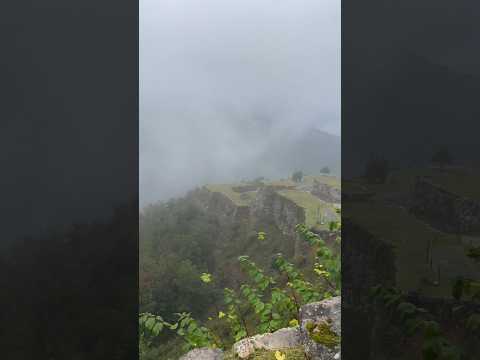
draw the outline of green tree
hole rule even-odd
[[[321,175],[322,174],[330,174],[330,172],[331,172],[329,167],[327,166],[326,166],[324,167],[320,170]]]
[[[389,171],[389,166],[388,162],[384,157],[378,156],[374,156],[367,162],[365,172],[365,176],[368,182],[372,184],[382,184],[386,181]]]
[[[292,180],[295,182],[301,182],[303,178],[304,175],[302,171],[295,171],[292,175]]]
[[[299,310],[302,305],[340,294],[340,253],[329,248],[319,235],[312,232],[302,223],[295,228],[300,236],[311,245],[314,252],[315,261],[309,277],[281,254],[274,255],[272,274],[261,268],[247,256],[238,257],[239,266],[246,276],[246,280],[235,289],[224,288],[224,307],[214,309],[215,314],[209,317],[209,323],[220,320],[228,329],[229,339],[221,338],[213,326],[202,325],[187,313],[175,314],[179,319],[175,322],[166,322],[162,317],[149,313],[142,313],[139,320],[141,329],[143,352],[148,354],[148,341],[159,337],[164,329],[173,331],[184,340],[186,350],[196,347],[226,347],[234,342],[257,333],[272,332],[284,327],[298,326]],[[198,282],[208,288],[215,287],[217,280],[211,273],[197,272]],[[337,235],[337,243],[340,243],[340,222],[332,222],[329,227],[331,235]],[[259,232],[258,241],[267,242],[264,232]]]
[[[433,164],[437,164],[441,166],[442,167],[446,165],[450,165],[452,162],[452,158],[449,150],[447,146],[441,146],[433,155],[431,161]]]

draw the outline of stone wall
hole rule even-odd
[[[293,235],[296,233],[295,228],[297,224],[305,222],[305,216],[304,209],[299,206],[292,201],[280,195],[271,187],[264,187],[258,191],[255,201],[252,207],[252,213],[259,217],[267,217],[271,219],[284,234]]]
[[[226,196],[218,192],[212,192],[205,188],[200,188],[189,193],[189,197],[206,212],[215,216],[222,225],[228,225],[238,221],[248,220],[250,211],[248,206],[239,206]]]
[[[369,295],[369,289],[378,284],[382,284],[385,286],[395,286],[396,282],[396,278],[395,257],[393,247],[389,244],[377,238],[357,224],[353,223],[345,218],[342,224],[342,293],[343,299],[348,305],[355,306],[364,304]]]
[[[311,191],[312,195],[314,195],[326,202],[335,203],[340,203],[341,201],[341,193],[340,189],[335,188],[326,184],[321,183],[317,181],[314,184],[313,188]]]
[[[270,228],[270,231],[279,232],[277,239],[282,238],[282,251],[292,257],[297,264],[305,265],[311,250],[307,242],[302,239],[296,230],[296,225],[305,223],[305,209],[298,205],[293,201],[279,194],[274,186],[264,186],[259,188],[253,201],[250,206],[239,206],[225,195],[219,192],[213,192],[205,188],[200,188],[190,193],[191,199],[205,211],[213,216],[219,225],[218,236],[222,239],[229,239],[235,237],[236,232],[241,231],[251,233],[260,229]],[[330,245],[336,247],[334,242],[335,236],[328,232],[322,232],[318,234]]]
[[[374,343],[372,329],[375,322],[375,314],[371,308],[370,290],[374,285],[394,286],[396,275],[394,253],[390,245],[376,238],[358,225],[344,219],[342,223],[342,312],[343,322],[342,327],[343,359],[371,359],[372,347]]]
[[[371,287],[380,284],[385,287],[396,286],[396,280],[395,253],[393,247],[374,236],[357,224],[345,220],[342,224],[342,337],[343,359],[380,359],[421,360],[421,339],[413,338],[405,338],[404,332],[398,323],[398,318],[392,315],[392,311],[377,303],[369,295]],[[468,350],[466,359],[473,360],[480,350],[480,344],[476,338],[466,332],[464,325],[465,316],[452,310],[462,304],[464,313],[478,313],[480,309],[478,304],[458,301],[451,299],[423,297],[410,292],[406,300],[428,311],[437,320],[448,339],[455,339],[455,343]]]
[[[424,177],[418,177],[415,182],[413,194],[413,202],[411,211],[418,216],[426,219],[429,223],[443,231],[453,233],[466,233],[471,231],[480,229],[480,201],[463,197],[450,192],[435,184],[430,180]]]
[[[251,209],[252,216],[271,221],[281,230],[283,234],[293,238],[295,242],[294,251],[294,257],[298,258],[298,257],[305,253],[302,248],[302,241],[297,233],[295,228],[297,224],[305,223],[305,213],[304,209],[296,204],[292,201],[280,195],[271,187],[267,187],[259,188],[254,204]]]

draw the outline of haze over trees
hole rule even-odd
[[[186,350],[200,346],[221,347],[227,351],[234,342],[252,335],[297,325],[299,305],[339,294],[340,268],[338,224],[334,221],[336,212],[334,205],[325,203],[313,194],[320,181],[325,185],[323,189],[340,186],[338,180],[332,177],[305,175],[300,172],[304,181],[300,185],[290,180],[269,180],[260,178],[235,184],[210,184],[190,192],[184,197],[147,206],[140,213],[140,303],[142,340],[141,359],[153,359],[161,354],[167,359],[175,359]],[[273,201],[280,204],[285,213],[275,215],[268,212],[268,204]],[[297,228],[286,229],[287,220],[274,223],[277,217],[291,216],[289,221],[300,224]],[[320,205],[326,217],[321,223],[317,217]],[[297,231],[304,239],[302,244],[295,240]],[[288,277],[295,288],[288,289]],[[328,243],[321,240],[320,233],[328,239]],[[296,185],[312,191],[297,190]],[[230,307],[231,300],[237,304],[235,308]],[[232,319],[243,319],[238,324]],[[308,225],[300,225],[303,220]]]
[[[295,182],[301,182],[303,178],[303,172],[301,171],[297,171],[292,174],[292,180]]]
[[[452,159],[449,148],[446,146],[441,146],[433,155],[431,161],[434,164],[436,164],[440,166],[450,165],[452,163]]]
[[[389,170],[389,166],[388,162],[385,158],[381,156],[375,155],[370,158],[366,165],[365,173],[365,177],[369,183],[373,184],[378,183],[385,183]]]
[[[329,166],[332,175],[340,175],[340,41],[340,5],[332,0],[289,2],[272,5],[265,1],[247,0],[234,4],[216,0],[206,0],[196,5],[187,0],[164,2],[147,0],[141,2],[140,101],[140,310],[145,316],[140,318],[141,329],[145,330],[140,351],[143,359],[176,359],[188,347],[221,345],[227,349],[231,342],[259,332],[292,325],[292,289],[286,288],[289,262],[306,276],[291,284],[307,281],[321,291],[316,299],[335,294],[336,288],[325,294],[325,278],[314,271],[315,249],[309,249],[307,241],[299,242],[294,225],[303,224],[310,230],[331,234],[327,224],[338,220],[338,203],[326,201],[314,194],[325,190],[323,199],[338,198],[339,177],[319,175],[320,166]],[[339,247],[332,237],[327,244],[331,255],[338,255]],[[324,26],[329,36],[317,36]],[[278,264],[280,252],[286,264]],[[278,290],[270,281],[274,277]]]

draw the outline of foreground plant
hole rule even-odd
[[[222,347],[218,340],[208,328],[204,326],[200,326],[195,319],[192,318],[189,313],[176,313],[178,320],[174,323],[170,323],[166,321],[160,316],[148,313],[142,313],[139,318],[140,334],[141,340],[146,343],[149,344],[148,338],[158,336],[166,328],[175,332],[185,340],[184,350],[188,351],[194,348],[201,347],[209,347],[213,348]]]
[[[228,327],[231,338],[235,342],[258,333],[273,332],[284,327],[298,326],[299,311],[301,306],[310,302],[319,301],[332,296],[340,294],[340,255],[329,248],[323,239],[308,229],[304,224],[295,227],[299,234],[311,245],[315,252],[315,261],[311,273],[316,274],[318,281],[308,281],[302,272],[281,254],[275,256],[273,263],[277,276],[269,275],[247,256],[238,256],[238,261],[248,280],[236,290],[228,288],[224,288],[224,309],[215,309],[215,318],[224,323]],[[185,341],[185,350],[200,347],[221,348],[230,341],[222,342],[207,326],[202,326],[187,313],[176,313],[178,320],[174,323],[167,322],[160,316],[148,313],[142,313],[139,318],[142,341],[148,344],[148,339],[158,337],[164,329],[173,331]],[[339,222],[331,222],[330,227],[330,232],[336,239],[336,243],[340,242],[340,231],[341,227]],[[208,286],[212,286],[216,282],[212,274],[204,272],[199,276],[199,280]],[[266,241],[266,232],[257,232],[258,241]],[[279,352],[274,355],[279,360],[286,360],[286,354]],[[208,320],[214,320],[211,315]]]

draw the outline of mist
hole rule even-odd
[[[208,182],[220,182],[233,181],[252,176],[263,176],[261,169],[269,165],[260,161],[270,149],[276,148],[285,141],[293,141],[316,129],[340,135],[340,0],[299,0],[293,1],[247,0],[240,2],[213,0],[196,1],[192,0],[142,0],[140,4],[140,205],[182,195],[185,191]]]

